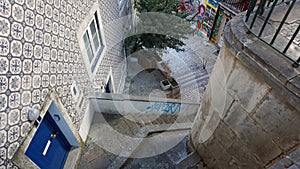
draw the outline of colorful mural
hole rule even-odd
[[[211,5],[216,9],[217,9],[219,4],[218,5],[219,0],[208,0],[207,3]]]
[[[184,11],[192,13],[196,12],[196,11],[200,5],[200,1],[198,0],[181,0],[179,3],[179,9],[180,11]]]
[[[212,33],[210,37],[211,37],[211,41],[215,44],[217,43],[219,37],[221,22],[222,24],[223,13],[220,13],[218,16],[218,18],[216,18],[217,20],[215,23],[214,30],[213,28]]]
[[[200,1],[196,0],[183,0],[179,3],[181,4],[180,10],[185,11],[187,11],[193,13],[193,18],[196,24],[196,28],[195,33],[196,35],[201,36],[203,35],[210,39],[212,42],[220,47],[220,46],[222,39],[222,33],[225,26],[228,21],[231,17],[232,14],[226,10],[228,12],[224,12],[225,8],[222,8],[222,3],[220,6],[219,1],[221,0],[207,0],[203,3],[205,4],[200,4]],[[230,6],[239,11],[243,11],[247,9],[248,4],[249,0],[245,0],[237,3],[230,4]]]
[[[221,19],[217,21],[217,25],[219,25],[218,28],[218,32],[216,36],[214,37],[215,39],[214,38],[215,44],[219,47],[223,46],[222,45],[223,40],[222,35],[223,35],[223,31],[227,23],[231,18],[231,15],[229,15],[226,13],[224,11],[221,7],[219,11],[220,13],[218,14],[222,16],[222,18]]]
[[[217,9],[215,1],[211,1],[215,3],[211,4],[210,1],[206,1],[208,2],[205,2],[204,7],[205,5],[205,10],[203,26],[203,33],[208,37],[210,36],[214,21],[216,15]]]
[[[198,35],[202,35],[203,23],[204,19],[205,9],[204,5],[200,5],[198,8],[197,19],[197,25],[196,32],[194,32]]]

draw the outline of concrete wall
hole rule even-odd
[[[120,114],[124,115],[131,114],[170,114],[174,115],[176,114],[182,116],[186,116],[195,114],[199,108],[199,104],[195,103],[188,102],[184,102],[179,99],[153,98],[149,99],[148,97],[126,95],[98,93],[94,96],[90,98],[91,109],[96,113],[101,113],[99,112],[114,114]]]
[[[197,151],[209,168],[262,168],[270,165],[282,155],[291,151],[300,146],[300,126],[299,71],[291,67],[291,62],[253,36],[247,35],[243,24],[242,17],[238,16],[228,24],[224,33],[224,42],[210,79],[209,83],[200,108],[192,128],[192,141]]]

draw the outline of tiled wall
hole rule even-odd
[[[40,109],[44,100],[50,89],[55,88],[63,104],[68,111],[69,115],[77,130],[84,115],[83,112],[78,112],[74,107],[75,103],[70,91],[70,87],[74,79],[82,92],[86,94],[91,85],[93,80],[88,78],[86,68],[84,64],[76,35],[76,31],[88,10],[96,0],[0,0],[0,169],[7,168],[16,167],[10,162],[14,154],[26,136],[31,127],[31,123],[27,120],[27,112],[28,108],[32,107]],[[109,42],[109,49],[100,66],[95,81],[99,83],[106,78],[110,65],[118,65],[123,59],[120,43],[115,45],[113,42]],[[108,0],[99,0],[100,4],[103,4],[103,8],[100,13],[104,26],[117,18],[119,13],[118,0],[113,3]],[[115,86],[119,86],[120,80],[121,72],[114,69],[116,66],[112,66],[113,70]],[[107,38],[113,31],[119,34],[116,36],[121,36],[122,32],[117,25],[114,30],[104,31]]]
[[[110,65],[113,70],[114,86],[117,88],[119,85],[122,74],[124,72],[122,69],[124,58],[123,53],[121,53],[122,49],[122,45],[124,34],[128,29],[129,24],[128,17],[124,16],[120,17],[119,14],[119,6],[118,1],[113,1],[118,3],[112,3],[112,1],[104,0],[99,0],[100,5],[106,6],[104,8],[100,8],[100,14],[102,17],[104,27],[104,31],[106,36],[106,41],[107,53],[102,62],[95,78],[96,84],[101,84],[101,79],[106,79],[107,73],[109,70]]]

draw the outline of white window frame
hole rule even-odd
[[[77,37],[79,44],[80,50],[82,54],[84,63],[86,67],[86,69],[90,79],[93,80],[105,55],[107,49],[104,31],[104,28],[102,24],[102,21],[99,9],[100,9],[100,6],[98,1],[96,1],[86,15],[85,19],[83,20],[82,21],[77,30]],[[94,21],[96,25],[95,13],[97,14],[98,24],[99,30],[98,28],[96,29],[98,37],[99,42],[103,45],[101,47],[99,43],[99,45],[98,49],[92,49],[94,51],[93,59],[90,61],[87,51],[85,43],[83,38],[85,33],[88,32],[91,34],[90,30],[90,24]]]
[[[104,47],[101,36],[101,32],[99,32],[98,27],[99,27],[98,22],[99,24],[99,19],[97,22],[95,17],[95,15],[92,20],[89,23],[87,28],[82,37],[83,41],[84,40],[84,36],[87,32],[88,36],[89,44],[91,46],[92,52],[93,57],[92,60],[90,60],[88,55],[88,58],[91,64],[93,64],[94,63],[99,52],[103,52],[99,50],[101,49],[102,50],[103,46]],[[98,48],[95,48],[95,46],[92,33],[90,26],[91,26],[92,22],[94,22],[94,24],[96,32],[96,36],[99,44],[98,43]],[[87,49],[85,45],[86,54],[87,53]],[[98,15],[97,12],[94,14]],[[85,42],[84,43],[86,46]]]
[[[104,44],[102,38],[103,37],[101,33],[100,21],[98,11],[96,11],[93,16],[86,28],[85,31],[84,31],[81,39],[82,39],[84,46],[85,53],[87,58],[89,62],[89,66],[92,72],[93,72],[96,70],[96,66],[100,59],[102,53],[105,45]],[[91,25],[94,21],[95,31],[96,29],[96,35],[99,45],[96,49],[93,37],[94,39],[91,29]],[[87,32],[87,36],[92,53],[92,60],[90,60],[90,57],[87,50],[85,40],[84,42],[84,37]],[[95,15],[97,15],[97,19],[96,17]],[[96,61],[97,63],[95,63]]]

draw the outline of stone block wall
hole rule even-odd
[[[262,168],[270,166],[284,155],[300,147],[300,108],[299,104],[300,100],[299,95],[300,90],[290,90],[287,86],[286,81],[292,82],[294,87],[300,84],[287,77],[284,81],[283,79],[284,73],[278,72],[274,74],[274,70],[281,70],[277,67],[283,67],[293,74],[294,72],[299,78],[299,71],[291,67],[289,61],[253,36],[247,34],[240,16],[231,21],[224,32],[225,36],[223,45],[213,71],[199,111],[192,128],[192,142],[206,165],[210,168]],[[265,65],[266,59],[276,59],[276,65]],[[281,80],[275,77],[281,75]],[[254,50],[256,54],[250,52]],[[270,55],[275,57],[270,58]]]

